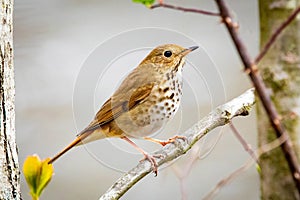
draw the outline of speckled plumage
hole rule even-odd
[[[147,57],[125,78],[118,89],[114,93],[102,106],[91,123],[80,133],[74,141],[55,157],[51,159],[49,163],[53,162],[71,148],[79,144],[86,143],[91,141],[108,137],[119,137],[128,141],[128,137],[144,137],[153,134],[164,126],[175,114],[179,107],[182,94],[182,69],[185,62],[185,55],[198,47],[192,47],[187,49],[174,44],[166,44],[158,47],[151,51]],[[141,151],[148,159],[148,154]]]
[[[175,45],[163,45],[154,50],[141,62],[139,66],[132,71],[124,80],[116,91],[106,103],[112,108],[112,113],[107,114],[104,103],[104,105],[97,114],[95,118],[84,132],[92,129],[100,123],[106,117],[102,117],[111,114],[115,122],[110,122],[106,127],[105,123],[102,127],[101,133],[93,137],[86,138],[83,142],[87,142],[104,137],[120,137],[124,136],[137,137],[144,137],[153,134],[163,127],[166,122],[174,116],[179,107],[182,94],[182,68],[185,62],[185,57],[179,54],[186,49]],[[167,58],[162,54],[167,50],[172,51],[172,57]],[[95,133],[100,132],[96,128]]]

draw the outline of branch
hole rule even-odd
[[[0,199],[12,199],[17,200],[21,199],[20,184],[20,174],[17,148],[15,130],[15,94],[14,65],[13,26],[13,0],[1,0],[0,15],[0,64]]]
[[[188,199],[188,193],[186,185],[186,180],[191,172],[193,167],[196,163],[196,162],[200,160],[199,156],[200,152],[201,149],[199,145],[194,145],[191,151],[190,155],[187,160],[184,164],[183,166],[175,165],[171,165],[173,171],[176,177],[178,178],[180,186],[181,194],[181,199]]]
[[[248,169],[252,166],[255,160],[252,158],[250,159],[249,159],[240,167],[218,182],[214,188],[202,199],[204,200],[208,200],[213,199],[214,196],[226,185],[227,185],[240,175],[242,173]],[[278,138],[271,142],[262,146],[254,152],[253,152],[258,158],[265,153],[269,152],[274,149],[278,147],[283,143],[285,142],[285,139],[281,137]],[[260,168],[257,170],[260,171]]]
[[[287,132],[283,126],[280,119],[279,115],[267,92],[267,90],[262,78],[258,72],[257,66],[253,63],[250,57],[244,44],[240,38],[235,26],[233,22],[227,6],[223,0],[215,0],[219,8],[222,19],[225,24],[228,31],[233,41],[243,63],[245,68],[245,71],[248,72],[251,79],[256,89],[258,95],[268,115],[271,124],[276,133],[277,137],[283,136],[286,140],[281,146],[282,150],[287,161],[294,181],[298,190],[300,195],[300,171],[297,157],[295,152],[292,146],[292,143]]]
[[[182,135],[186,137],[186,140],[178,139],[173,143],[167,145],[160,150],[156,151],[153,155],[157,157],[156,160],[159,166],[170,161],[175,159],[180,156],[184,154],[199,140],[203,137],[210,131],[219,126],[222,126],[230,122],[233,117],[240,116],[244,116],[248,114],[255,101],[254,89],[249,89],[248,91],[236,98],[218,107],[211,112],[205,117],[201,120],[195,124]],[[152,171],[151,165],[148,160],[143,160],[135,167],[128,172],[113,184],[107,191],[99,200],[118,199],[136,183]]]
[[[250,145],[246,141],[242,136],[237,129],[233,124],[234,123],[230,122],[229,125],[234,134],[239,141],[242,145],[244,147],[245,151],[247,151],[251,157],[252,157],[254,161],[255,160],[257,164],[259,164],[258,162],[258,158]]]
[[[152,9],[153,9],[161,7],[167,8],[171,9],[176,10],[187,12],[191,12],[201,14],[213,16],[220,16],[220,14],[218,13],[216,13],[208,11],[198,9],[190,8],[186,8],[163,3],[160,3],[153,5],[149,8]]]
[[[294,20],[299,13],[300,11],[300,5],[283,23],[279,26],[271,36],[268,41],[262,49],[260,53],[259,53],[255,59],[255,64],[257,64],[265,55],[270,48],[271,46],[275,41],[281,32]]]
[[[213,199],[218,192],[225,186],[229,184],[231,182],[241,174],[249,168],[251,167],[254,162],[255,161],[251,158],[252,159],[248,159],[247,162],[237,169],[235,170],[227,176],[218,182],[214,188],[206,195],[203,198],[203,200],[209,200]]]

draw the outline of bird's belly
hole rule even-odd
[[[115,122],[119,129],[125,134],[132,137],[143,137],[151,135],[156,133],[163,128],[165,124],[173,118],[179,108],[182,94],[181,87],[182,89],[182,81],[180,77],[176,77],[175,79],[164,81],[164,84],[160,85],[154,87],[151,93],[147,99],[132,109],[128,112],[122,114],[122,115],[115,119]]]
[[[128,135],[132,137],[138,138],[140,137],[144,137],[155,134],[156,133],[161,129],[162,129],[163,125],[164,125],[163,121],[159,121],[159,122],[148,124],[150,125],[140,126],[136,129],[132,129],[130,132],[126,132],[126,135]]]
[[[137,137],[135,138],[143,137],[155,134],[159,131],[166,125],[168,121],[173,118],[179,107],[180,96],[178,102],[175,98],[175,104],[172,100],[168,100],[157,103],[152,106],[150,102],[148,107],[146,102],[143,106],[132,109],[130,113],[127,113],[114,120],[119,129],[121,129],[124,134],[131,137]]]
[[[116,126],[121,130],[121,132],[128,136],[137,138],[142,137],[148,136],[154,134],[160,130],[164,125],[167,121],[165,120],[159,120],[151,121],[151,120],[153,116],[149,117],[150,116],[135,116],[138,117],[133,119],[130,115],[125,115],[118,117],[115,121]]]

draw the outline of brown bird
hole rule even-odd
[[[160,130],[175,114],[179,108],[182,95],[182,71],[185,60],[185,56],[192,51],[199,47],[195,46],[188,48],[184,48],[174,44],[167,44],[156,47],[123,81],[118,89],[114,93],[102,106],[96,115],[94,119],[84,130],[79,133],[74,141],[49,161],[49,165],[73,147],[79,145],[100,139],[114,137],[124,139],[132,145],[146,157],[144,158],[151,162],[154,173],[157,174],[157,164],[154,158],[131,141],[128,137],[137,138],[142,138],[165,145],[173,141],[180,136],[173,137],[166,141],[162,141],[155,139],[146,137]]]

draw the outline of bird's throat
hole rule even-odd
[[[177,74],[178,71],[182,71],[183,67],[185,63],[185,58],[184,57],[182,58],[181,59],[178,63],[174,68],[174,70]]]

